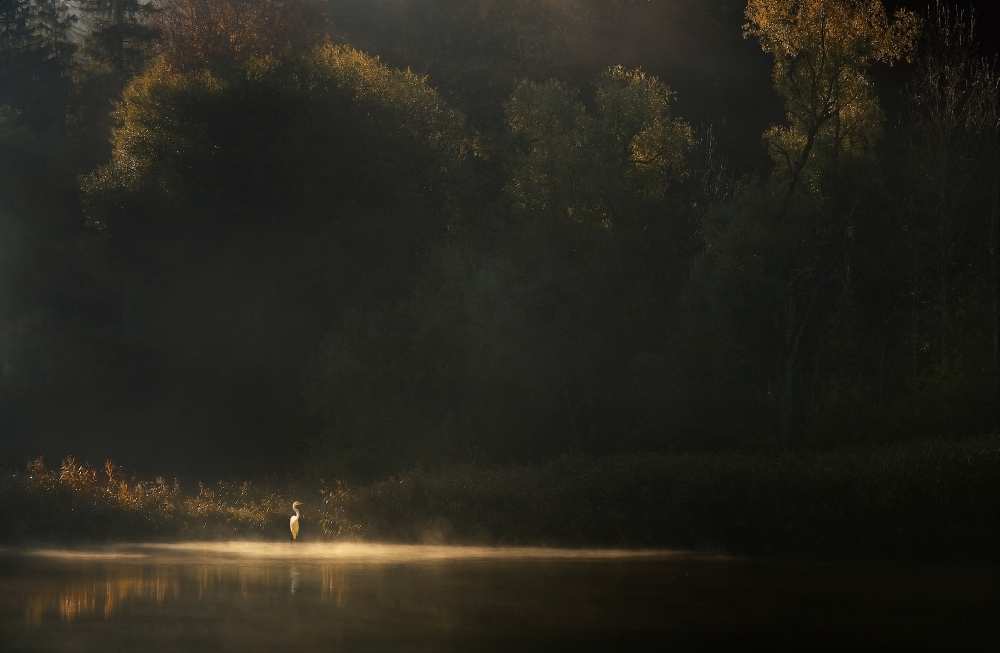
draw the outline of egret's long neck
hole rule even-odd
[[[296,507],[297,508],[293,508],[294,511],[297,517],[300,517],[300,509]]]

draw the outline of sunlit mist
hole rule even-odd
[[[252,559],[322,562],[403,563],[442,560],[575,560],[598,560],[660,558],[709,558],[722,559],[726,556],[659,549],[634,550],[622,549],[569,549],[565,548],[420,545],[351,542],[329,543],[298,543],[294,544],[244,541],[212,542],[193,542],[120,544],[94,549],[37,548],[26,551],[25,555],[52,559],[101,561],[106,560],[155,562],[224,562],[228,560],[242,562]]]

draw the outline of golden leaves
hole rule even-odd
[[[891,21],[881,0],[748,0],[744,36],[758,38],[763,50],[778,57],[797,57],[821,50],[829,59],[848,58],[862,65],[877,61],[890,64],[912,56],[921,25],[920,19],[911,11],[899,9]]]
[[[875,63],[892,64],[912,57],[921,27],[920,19],[911,12],[899,9],[891,20],[881,0],[748,0],[744,35],[758,39],[763,51],[774,56],[773,77],[776,89],[785,101],[788,125],[771,128],[764,136],[779,177],[786,177],[793,191],[801,174],[816,176],[818,172],[805,169],[824,152],[834,161],[844,154],[864,154],[880,131],[881,113],[868,76],[868,69]]]
[[[340,91],[350,96],[356,104],[377,112],[385,111],[397,117],[395,121],[417,141],[428,144],[448,161],[448,166],[477,151],[477,143],[465,135],[465,120],[462,114],[450,108],[440,95],[430,84],[428,76],[415,74],[411,69],[400,70],[383,64],[378,57],[369,55],[348,45],[327,42],[314,50],[311,56],[312,70],[315,82],[320,85],[332,84]]]

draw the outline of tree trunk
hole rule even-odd
[[[114,66],[117,74],[123,80],[125,75],[124,48],[124,4],[126,0],[112,0],[112,24],[115,31],[114,38]]]
[[[941,323],[940,328],[939,361],[942,371],[948,367],[949,360],[950,334],[950,269],[951,249],[948,243],[951,237],[950,216],[942,214],[941,219],[941,244],[939,268],[939,305]]]
[[[817,124],[809,133],[806,143],[800,156],[793,166],[791,173],[791,178],[780,210],[779,219],[783,220],[787,215],[793,197],[801,178],[802,171],[803,172],[815,143],[821,124]]]
[[[919,310],[919,247],[916,224],[911,227],[911,286],[910,290],[911,330],[911,381],[915,383],[919,372]]]
[[[991,282],[992,325],[993,399],[993,432],[1000,432],[1000,261],[998,261],[1000,244],[1000,179],[994,169],[990,222],[990,234],[989,243]]]
[[[788,300],[791,305],[787,318],[789,322],[788,328],[787,351],[784,357],[782,387],[778,408],[779,443],[782,448],[787,448],[795,422],[795,383],[797,379],[801,346],[804,335],[811,321],[811,317],[820,292],[820,281],[816,279],[805,311],[800,316],[796,316],[794,309],[794,300]]]
[[[951,242],[952,234],[951,223],[952,217],[949,199],[950,195],[950,167],[949,134],[942,137],[943,149],[940,168],[938,198],[938,210],[940,247],[939,252],[939,267],[938,271],[940,327],[939,342],[939,364],[942,372],[947,369],[949,361],[950,333],[950,284]]]

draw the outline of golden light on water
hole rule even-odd
[[[160,544],[127,544],[92,550],[58,549],[36,549],[26,553],[32,556],[67,560],[164,561],[191,562],[202,558],[214,563],[250,559],[302,561],[334,561],[368,563],[400,563],[445,560],[505,559],[526,560],[534,559],[550,560],[587,559],[591,560],[690,557],[695,554],[681,551],[661,550],[595,549],[567,549],[536,547],[506,547],[396,544],[351,542],[331,543],[299,543],[293,544],[244,541],[223,542],[184,542]],[[699,558],[723,556],[708,556],[698,553]]]
[[[391,563],[442,560],[485,559],[604,559],[690,555],[685,553],[661,550],[589,549],[566,549],[535,547],[506,547],[392,544],[351,542],[331,543],[298,543],[294,544],[237,541],[209,543],[199,542],[154,545],[139,545],[136,550],[149,549],[160,555],[172,553],[227,557],[242,557],[295,560],[334,560],[360,562],[387,562]]]
[[[30,558],[41,558],[56,564],[87,565],[95,572],[84,580],[67,582],[36,580],[25,597],[25,623],[36,627],[51,619],[67,623],[90,619],[112,620],[130,605],[151,604],[161,608],[172,602],[194,599],[201,602],[221,592],[234,589],[244,601],[259,594],[264,588],[276,589],[291,597],[304,590],[339,609],[345,607],[350,588],[351,569],[370,567],[389,569],[389,565],[410,564],[426,565],[454,561],[545,561],[706,558],[706,556],[665,550],[555,549],[536,547],[433,546],[372,543],[277,543],[233,541],[118,545],[95,549],[68,549],[44,548],[19,552]]]

